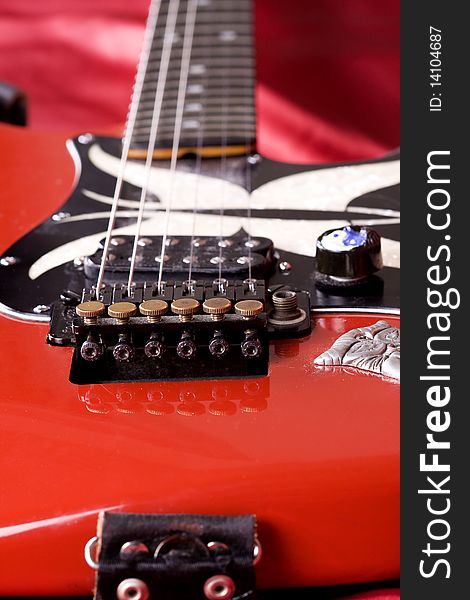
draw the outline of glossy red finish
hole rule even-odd
[[[0,317],[1,444],[0,455],[0,594],[84,594],[92,591],[94,574],[83,560],[83,544],[94,534],[97,514],[101,509],[150,512],[255,513],[259,521],[259,537],[265,551],[257,569],[259,586],[321,585],[397,578],[399,570],[399,384],[381,377],[354,370],[323,370],[311,362],[347,329],[374,323],[377,315],[322,315],[316,317],[314,331],[307,340],[273,343],[269,377],[255,380],[154,383],[78,387],[67,382],[71,350],[48,347],[44,342],[47,327]],[[5,247],[58,206],[72,184],[73,171],[59,137],[46,155],[22,132],[23,143],[11,129],[2,136],[1,153],[17,173],[4,181],[0,237]],[[9,148],[24,152],[10,158],[3,143],[10,138]],[[31,212],[17,208],[23,203]],[[398,318],[387,317],[396,326]]]

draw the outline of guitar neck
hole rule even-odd
[[[256,132],[256,121],[254,91],[254,56],[252,0],[198,0],[181,127],[180,148],[191,151],[198,148],[200,152],[207,155],[223,148],[234,155],[238,150],[254,147]],[[165,64],[162,60],[167,18],[174,7],[174,0],[162,0],[159,11],[155,31],[152,35],[151,47],[131,138],[131,148],[135,155],[145,155],[148,146],[159,74]],[[180,0],[159,117],[156,146],[163,155],[172,146],[175,128],[176,114],[180,76],[183,65],[183,46],[188,0]]]

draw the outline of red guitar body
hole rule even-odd
[[[398,316],[361,313],[316,313],[312,334],[305,339],[271,342],[269,375],[260,379],[119,384],[78,386],[67,381],[72,349],[57,349],[44,344],[49,326],[0,316],[1,445],[0,462],[0,595],[90,594],[94,575],[83,559],[83,546],[95,531],[97,514],[102,510],[167,513],[257,514],[263,557],[256,570],[260,587],[310,586],[395,579],[399,572],[399,386],[395,380],[355,369],[323,369],[312,364],[343,332],[384,319],[398,327]],[[59,208],[74,186],[75,170],[62,135],[45,135],[2,126],[0,132],[1,252]]]

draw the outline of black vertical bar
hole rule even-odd
[[[426,2],[402,2],[402,92],[401,99],[403,216],[402,221],[403,282],[402,313],[403,346],[401,402],[402,408],[402,599],[459,599],[469,585],[469,487],[470,395],[466,385],[470,372],[469,348],[470,328],[466,317],[467,301],[466,285],[470,272],[467,247],[470,243],[468,178],[470,173],[470,152],[468,138],[470,131],[467,89],[470,32],[465,3],[430,0]],[[426,470],[433,461],[437,461],[436,471]],[[427,173],[430,163],[451,168],[433,168]],[[433,354],[438,349],[450,354]],[[420,455],[424,456],[421,468]]]

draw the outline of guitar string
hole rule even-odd
[[[196,178],[194,188],[194,200],[192,214],[189,263],[188,274],[188,285],[192,285],[193,264],[196,260],[195,241],[197,214],[199,202],[200,182],[202,167],[202,152],[206,121],[206,117],[205,110],[203,109],[199,126],[196,151],[196,163],[195,168]],[[201,81],[202,88],[201,101],[201,107],[205,107],[207,81],[207,67],[205,67]],[[206,51],[207,59],[209,56]]]
[[[227,68],[223,82],[222,130],[221,139],[222,150],[221,163],[222,186],[221,195],[221,204],[219,214],[219,250],[218,261],[219,280],[221,283],[222,277],[222,267],[224,263],[223,250],[228,241],[224,239],[224,230],[225,210],[228,188],[228,156],[227,151],[229,123],[229,94],[227,73],[233,66],[233,53],[229,52],[230,45],[224,47],[224,60],[227,60]],[[248,167],[248,157],[246,157],[247,161],[247,165],[245,178],[249,196],[251,184],[251,171]],[[251,280],[251,249],[249,246],[248,251],[248,269],[249,277]],[[248,145],[249,133],[246,129],[245,134],[246,145]],[[251,219],[251,209],[249,209],[249,216]],[[250,207],[248,198],[247,208]],[[246,79],[244,87],[246,91]]]
[[[252,165],[250,161],[250,154],[246,158],[246,176],[245,183],[247,191],[247,217],[246,215],[247,223],[247,238],[246,245],[248,249],[248,278],[251,283],[252,277],[252,263],[253,257],[252,253],[253,243],[251,232],[252,226],[251,195],[252,187],[252,175],[251,171]],[[247,147],[251,140],[247,133],[246,140]]]
[[[113,202],[113,208],[110,221],[100,272],[101,276],[97,284],[97,293],[101,287],[104,268],[109,250],[109,244],[111,237],[118,202]],[[223,232],[224,208],[226,191],[226,187],[224,184],[220,214],[221,216],[221,225],[219,251],[219,280],[221,277],[222,266]],[[181,102],[178,102],[179,105],[180,121],[175,123],[175,129],[179,129],[178,135],[174,139],[174,143],[172,153],[172,166],[171,171],[174,172],[176,166],[177,154],[177,149],[179,145],[179,139],[181,130],[182,110]],[[169,204],[167,205],[165,234],[162,244],[162,251],[160,263],[159,282],[161,286],[162,271],[164,259],[164,253],[168,231],[169,214],[171,213],[171,192],[169,198]],[[224,105],[222,125],[223,129],[222,145],[225,150],[227,142],[227,104],[228,100],[227,89],[227,82],[225,78],[225,86]],[[191,254],[188,278],[190,281],[193,262],[193,254],[195,230],[195,217],[197,210],[197,191],[193,212],[193,226],[191,238]],[[138,86],[139,78],[142,85],[144,77],[136,76],[136,80],[131,108],[138,108],[140,97],[143,85]],[[140,234],[136,233],[134,244],[128,287],[129,293],[131,287],[135,265],[137,246]],[[145,37],[150,40],[150,46],[148,52],[144,53],[139,66],[138,75],[142,74],[145,76],[146,69],[150,52],[153,35]],[[125,140],[129,142],[132,136],[133,127],[137,110],[130,110]],[[145,193],[142,194],[139,206],[138,229],[139,233],[143,215],[147,189],[145,189]],[[221,170],[224,176],[223,180],[226,184],[227,166],[227,157],[226,152],[223,152],[221,162]],[[154,31],[158,14],[155,15],[154,23],[149,27],[152,11],[150,10],[146,32]],[[246,186],[249,192],[251,185],[251,170],[247,168],[246,172],[247,182]],[[248,249],[249,276],[251,280],[251,244],[248,243]],[[199,176],[201,168],[201,156],[199,152],[197,155],[197,171]],[[249,224],[251,217],[251,210],[249,205],[247,209]],[[202,147],[201,134],[198,137],[198,148]],[[128,149],[122,153],[127,161]],[[193,5],[196,10],[197,0],[194,0]],[[116,196],[117,201],[119,201],[120,190]],[[187,48],[186,54],[190,59],[190,48],[189,53]],[[155,7],[156,2],[152,2],[151,9]],[[152,158],[153,151],[146,154]],[[122,176],[118,186],[122,187]],[[179,92],[179,98],[181,101],[181,86]],[[187,72],[185,78],[185,87],[187,80]],[[148,188],[148,177],[145,187]],[[250,241],[250,236],[248,231],[248,242]],[[248,141],[248,132],[246,132],[246,138]],[[180,77],[180,85],[182,78]]]
[[[227,187],[227,182],[226,178],[227,174],[227,156],[224,150],[228,137],[226,131],[223,130],[221,138],[222,149],[221,162],[221,194],[219,214],[219,240],[218,244],[219,248],[218,261],[218,277],[220,282],[222,279],[222,263],[224,259],[223,254],[223,248],[225,243],[223,233],[223,229],[225,213],[225,204]],[[223,117],[222,122],[222,127],[225,120]]]
[[[163,40],[163,44],[156,90],[148,145],[143,177],[143,182],[139,204],[139,210],[136,224],[128,281],[128,293],[131,294],[131,287],[133,282],[139,238],[150,179],[154,152],[156,144],[158,129],[166,84],[171,53],[174,43],[180,0],[170,0],[168,10]],[[183,57],[187,42],[187,31],[189,8],[191,3],[188,1],[184,36]],[[178,115],[178,108],[175,120],[175,130],[177,126],[176,122]],[[174,148],[172,154],[172,165],[173,161]],[[168,207],[169,198],[167,198],[167,205]]]
[[[252,189],[252,163],[250,159],[251,151],[246,157],[246,176],[245,183],[247,191],[247,240],[246,244],[248,248],[248,278],[251,283],[252,279],[252,265],[253,255],[252,251],[253,245],[252,234],[251,236],[252,226],[251,195]],[[245,88],[252,98],[255,112],[255,128],[256,126],[256,107],[254,93],[254,87],[256,79],[256,75],[254,71],[255,64],[253,48],[254,36],[252,30],[251,35],[253,39],[252,44],[252,65],[251,76],[246,81]],[[247,130],[245,136],[246,147],[248,148],[252,140]],[[256,128],[255,130],[255,140],[256,138]]]
[[[186,95],[188,78],[196,17],[198,5],[198,0],[188,0],[184,34],[183,46],[179,80],[175,121],[175,126],[173,134],[173,141],[171,154],[169,187],[165,212],[165,221],[160,260],[157,289],[161,290],[166,245],[168,234],[175,177],[181,133]]]
[[[221,194],[219,216],[219,236],[218,273],[219,285],[222,286],[222,264],[224,259],[223,254],[224,239],[223,235],[223,231],[225,212],[226,195],[228,187],[227,176],[227,155],[228,133],[228,74],[232,65],[232,57],[228,50],[228,44],[224,46],[223,54],[227,59],[227,66],[223,76],[222,90],[221,125],[221,146],[222,150],[221,157],[221,168],[220,168],[222,180],[221,187]]]
[[[160,0],[151,0],[138,67],[135,78],[134,87],[123,138],[121,156],[107,229],[96,287],[96,299],[99,300],[99,296],[102,286],[113,232],[118,208],[131,141],[134,130],[148,64],[157,23],[160,11],[161,4]]]
[[[189,263],[187,283],[191,286],[193,269],[193,263],[195,260],[195,238],[197,214],[198,206],[199,202],[200,178],[202,166],[202,154],[200,151],[203,145],[203,126],[201,126],[198,134],[196,162],[195,169],[196,175],[192,216]]]

